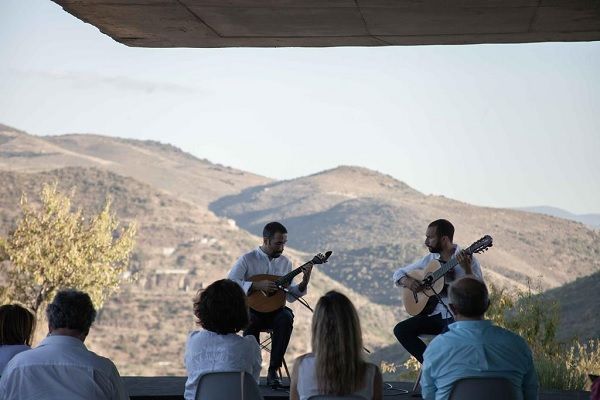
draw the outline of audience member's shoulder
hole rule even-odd
[[[237,335],[235,336],[238,336],[245,345],[252,348],[256,347],[260,347],[259,346],[254,336],[250,335],[241,337]]]
[[[20,365],[24,362],[25,362],[30,358],[30,354],[32,353],[31,349],[28,349],[14,354],[7,363],[5,369],[6,372],[9,368],[9,366],[16,366]]]
[[[490,329],[493,329],[496,336],[505,340],[512,342],[517,345],[523,346],[528,348],[529,347],[525,339],[519,335],[507,329],[500,327],[496,325],[492,325]]]
[[[297,367],[304,361],[307,360],[313,360],[314,362],[314,354],[312,353],[306,353],[297,357],[294,362],[294,366]]]
[[[202,329],[198,330],[195,330],[189,333],[188,338],[188,342],[187,340],[188,345],[198,345],[203,346],[207,343],[213,342],[219,336],[215,333],[207,330]]]
[[[88,349],[88,359],[94,368],[107,372],[112,372],[117,370],[116,366],[112,360],[106,357],[100,355]]]
[[[441,334],[436,335],[430,342],[427,347],[434,346],[432,347],[444,346],[445,344],[448,340],[450,335],[452,334],[450,330],[446,332]]]

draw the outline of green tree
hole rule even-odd
[[[5,238],[0,238],[0,254],[4,278],[4,286],[0,287],[0,300],[21,303],[27,305],[39,315],[58,290],[66,288],[73,288],[87,292],[98,309],[105,300],[118,289],[128,265],[136,231],[135,222],[126,227],[119,227],[119,222],[111,210],[111,200],[107,199],[101,212],[86,219],[81,209],[71,211],[71,196],[59,193],[56,183],[51,185],[44,184],[40,196],[40,206],[36,207],[30,203],[24,194],[21,198],[22,217],[18,222],[15,230]]]
[[[600,374],[600,340],[594,339],[583,342],[573,339],[564,343],[557,342],[556,333],[560,318],[558,302],[549,299],[539,291],[533,291],[530,284],[526,291],[507,291],[490,284],[490,301],[491,305],[485,316],[496,324],[517,333],[527,341],[532,351],[536,370],[541,388],[545,389],[578,390],[586,389],[589,384],[586,374],[593,373]]]

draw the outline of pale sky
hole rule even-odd
[[[90,133],[167,142],[204,159],[278,179],[295,178],[344,164],[359,165],[392,175],[425,194],[438,194],[479,205],[502,207],[550,205],[578,213],[600,213],[600,42],[497,45],[301,49],[158,49],[128,48],[67,13],[49,0],[0,0],[0,122],[34,134]]]

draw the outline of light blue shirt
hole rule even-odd
[[[0,400],[54,400],[58,399],[79,400],[128,400],[129,397],[124,387],[116,367],[109,359],[99,356],[88,350],[82,341],[76,338],[68,336],[55,335],[46,337],[36,348],[22,352],[14,356],[5,369],[0,380]]]
[[[522,394],[524,400],[538,399],[538,383],[531,352],[525,340],[519,336],[505,329],[493,325],[490,321],[482,320],[480,321],[458,321],[449,325],[449,331],[434,338],[425,351],[421,377],[422,397],[427,400],[444,400],[449,398],[454,382],[460,379],[468,377],[500,377],[507,378]]]
[[[30,349],[30,346],[23,344],[16,345],[0,345],[0,377],[4,369],[8,363],[15,355],[19,353]]]

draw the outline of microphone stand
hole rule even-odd
[[[427,282],[423,284],[422,285],[423,288],[431,290],[434,294],[438,301],[444,307],[447,316],[451,316],[449,318],[453,318],[453,314],[449,308],[443,301],[439,293],[434,290],[433,286],[433,282],[429,283],[430,282]],[[447,318],[442,318],[446,321]]]

